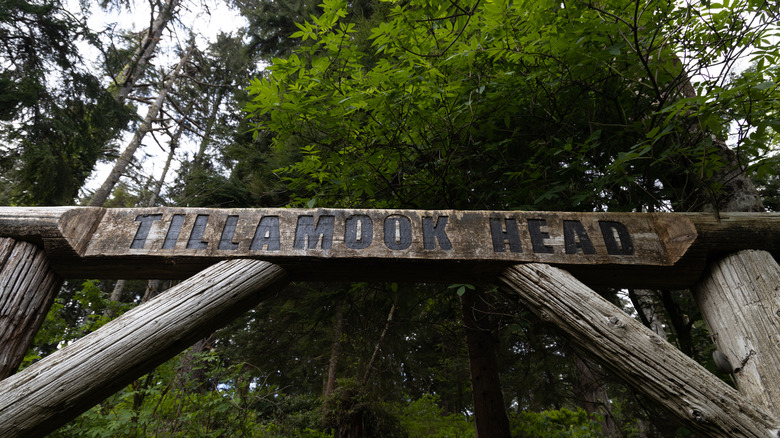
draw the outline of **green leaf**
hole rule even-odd
[[[752,87],[753,89],[760,90],[766,90],[775,86],[775,82],[773,81],[766,81]]]

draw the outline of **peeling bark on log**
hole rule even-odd
[[[585,351],[600,359],[601,363],[638,391],[649,397],[684,421],[691,429],[709,437],[776,437],[780,428],[780,420],[730,387],[664,340],[597,294],[565,271],[548,265],[529,264],[512,266],[501,277],[502,284],[520,297],[520,301],[543,320],[555,324]]]
[[[739,391],[752,401],[764,406],[780,418],[780,328],[780,267],[770,253],[763,251],[742,251],[713,262],[694,291],[703,317],[709,329],[714,342],[720,352],[726,356],[734,369],[733,377]]]
[[[32,243],[19,241],[8,238],[0,238],[0,379],[4,379],[16,372],[35,335],[43,322],[61,283],[59,278],[50,267],[45,252]]]
[[[286,281],[286,272],[279,266],[257,260],[232,260],[218,263],[146,303],[126,313],[99,329],[20,372],[0,382],[0,437],[21,437],[42,436],[52,431],[194,343],[198,339],[231,321],[234,317],[251,308],[270,295]]]

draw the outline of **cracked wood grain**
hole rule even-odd
[[[518,296],[521,302],[545,321],[555,324],[568,337],[636,390],[651,398],[685,422],[691,429],[711,437],[777,437],[780,424],[778,418],[730,387],[683,353],[613,305],[565,271],[548,265],[536,264],[515,265],[506,270],[500,278],[503,287]]]

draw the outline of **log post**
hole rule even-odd
[[[543,320],[555,324],[572,340],[636,390],[651,398],[681,419],[691,429],[709,437],[776,437],[780,428],[780,420],[726,384],[683,353],[584,285],[566,271],[544,264],[513,265],[500,278],[504,287],[518,296],[520,301]]]
[[[0,238],[0,379],[4,379],[16,372],[52,304],[61,281],[51,268],[45,253],[42,249],[32,243],[8,238]]]
[[[780,267],[771,254],[765,251],[746,250],[729,255],[712,263],[694,289],[696,299],[702,315],[718,350],[727,357],[733,370],[732,374],[738,390],[753,402],[763,406],[776,416],[780,416],[780,337]]]
[[[186,348],[215,329],[225,325],[238,315],[250,309],[277,290],[285,282],[286,272],[278,266],[264,261],[241,259],[221,262],[205,270],[146,303],[131,310],[94,332],[54,353],[22,371],[0,382],[0,437],[21,437],[44,436]]]

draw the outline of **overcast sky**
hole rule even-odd
[[[229,33],[238,30],[246,21],[222,2],[211,0],[184,0],[178,21],[168,26],[158,49],[158,54],[153,60],[155,67],[166,66],[166,70],[179,61],[174,49],[178,45],[185,45],[191,28],[198,37],[198,47],[202,49],[221,32]],[[91,6],[88,16],[88,25],[94,32],[100,32],[106,29],[113,29],[113,34],[132,32],[138,33],[148,28],[151,20],[149,2],[136,0],[131,3],[133,7],[131,11],[125,9],[104,11],[96,4]],[[136,154],[136,158],[149,157],[144,162],[144,172],[159,179],[168,154],[153,139],[151,135],[147,135],[142,146]],[[88,189],[94,190],[101,185],[113,166],[113,163],[99,163],[85,185]],[[83,43],[80,48],[93,65],[101,65],[100,52]],[[193,154],[198,146],[184,141],[176,154],[180,158],[186,153]],[[78,0],[66,0],[70,12],[77,16],[84,16]],[[174,163],[166,178],[166,182],[171,182],[176,176],[179,163]],[[129,131],[119,142],[121,151],[130,140],[133,133]],[[138,111],[141,118],[146,115],[147,107],[141,106]]]

